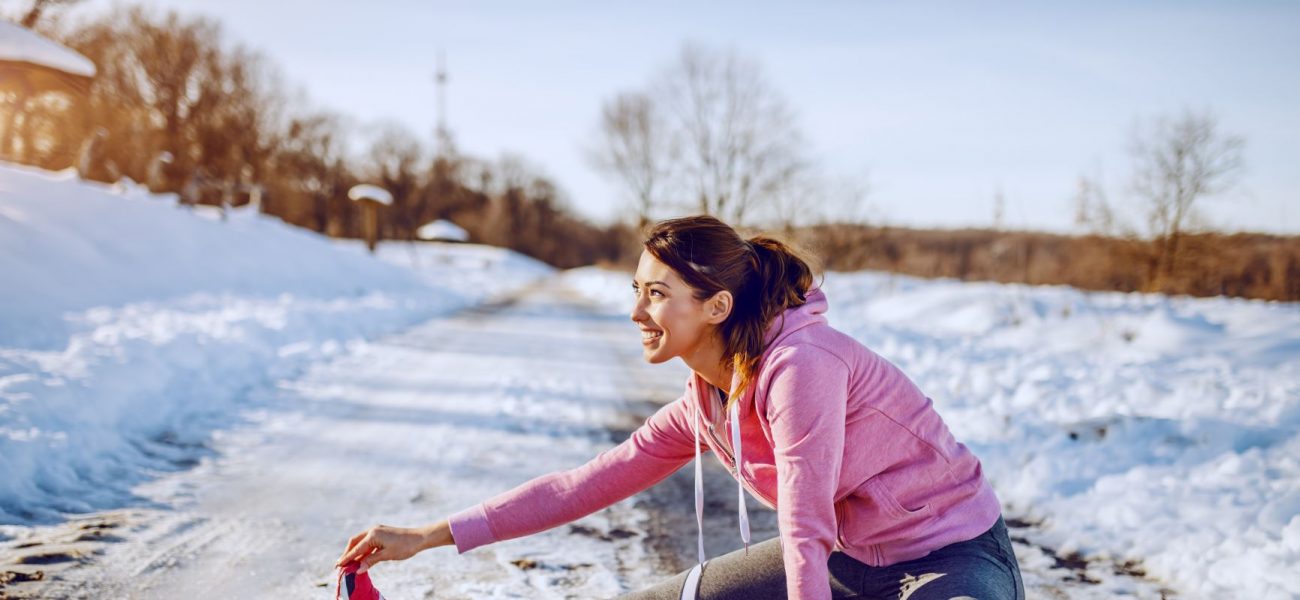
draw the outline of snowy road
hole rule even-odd
[[[213,455],[192,469],[164,476],[136,490],[158,508],[134,508],[81,518],[44,537],[44,543],[19,550],[53,575],[38,584],[13,589],[46,597],[201,597],[332,598],[332,564],[348,535],[373,524],[412,525],[433,521],[538,474],[578,465],[621,439],[659,404],[679,394],[685,367],[643,365],[632,324],[623,316],[590,304],[554,277],[505,301],[438,319],[347,352],[277,386],[237,428],[216,433]],[[374,570],[375,583],[390,598],[607,598],[648,584],[687,566],[693,555],[694,529],[688,468],[648,492],[563,528],[458,555],[447,547]],[[1021,544],[1019,548],[1033,597],[1112,597],[1114,586],[1091,583],[1085,573],[1109,567],[1074,565]],[[711,555],[735,548],[734,483],[709,460],[709,542]],[[752,503],[755,540],[775,536],[774,514]],[[1126,577],[1121,587],[1143,597],[1159,597],[1157,584]]]
[[[611,445],[611,432],[637,426],[625,399],[670,398],[681,378],[668,376],[660,387],[649,387],[629,322],[593,312],[564,289],[553,284],[531,288],[514,302],[466,311],[360,347],[281,386],[245,426],[217,437],[217,459],[148,485],[140,492],[173,510],[134,510],[105,516],[123,542],[103,544],[94,565],[65,571],[66,582],[50,582],[50,596],[104,597],[109,590],[126,596],[185,597],[200,589],[205,597],[320,598],[347,536],[377,522],[406,525],[429,522],[542,472],[577,465]],[[376,568],[376,581],[391,598],[513,596],[520,597],[611,596],[656,574],[639,538],[641,512],[625,504],[563,529],[459,556],[451,548],[428,552],[411,561]]]

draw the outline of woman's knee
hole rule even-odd
[[[778,537],[750,546],[748,551],[742,549],[708,560],[700,574],[697,598],[702,600],[759,599],[768,597],[784,598],[786,589],[783,559]],[[651,587],[622,597],[626,600],[642,600],[679,599],[689,573],[689,569]]]

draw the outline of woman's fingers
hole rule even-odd
[[[363,538],[367,535],[368,531],[364,531],[350,538],[343,554],[340,558],[340,562],[342,561],[342,557],[346,556]]]
[[[360,564],[357,573],[365,573],[370,567],[379,562],[391,559],[388,557],[384,556],[384,550],[381,548],[366,556],[360,560]]]
[[[343,560],[339,564],[340,566],[355,562],[365,562],[364,559],[371,556],[380,549],[373,544],[369,543],[364,543],[359,545]],[[373,564],[373,559],[370,563]]]
[[[374,533],[374,528],[353,536],[349,541],[348,547],[336,563],[336,566],[341,566],[360,559],[371,552],[375,547],[373,531]]]
[[[342,565],[353,549],[364,535],[364,533],[351,537],[345,548],[345,549],[336,562],[336,566]]]
[[[340,566],[356,561],[361,562],[357,572],[364,572],[379,562],[407,560],[427,546],[424,530],[419,528],[397,528],[379,525],[353,537],[350,541],[347,549],[335,565]]]

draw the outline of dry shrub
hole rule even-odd
[[[1199,296],[1227,296],[1288,301],[1300,300],[1300,236],[1277,236],[1261,234],[1186,234],[1170,274],[1159,274],[1156,259],[1160,242],[1097,236],[1067,236],[1044,233],[983,230],[926,230],[834,224],[801,229],[796,233],[800,241],[821,256],[828,270],[881,270],[918,276],[1035,284],[1062,284],[1090,290],[1148,291]]]

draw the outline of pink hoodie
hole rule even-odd
[[[543,475],[448,518],[459,553],[493,542],[535,533],[581,518],[658,483],[696,456],[694,421],[698,412],[707,425],[700,450],[711,451],[756,498],[777,510],[789,598],[831,598],[827,558],[837,549],[868,565],[883,566],[918,558],[949,544],[974,538],[993,526],[1001,507],[974,454],[954,439],[928,399],[897,367],[826,323],[827,299],[814,287],[803,306],[786,311],[767,331],[768,346],[753,382],[739,404],[741,463],[738,471],[732,463],[731,430],[715,388],[693,373],[682,397],[660,409],[622,443],[574,469]]]

